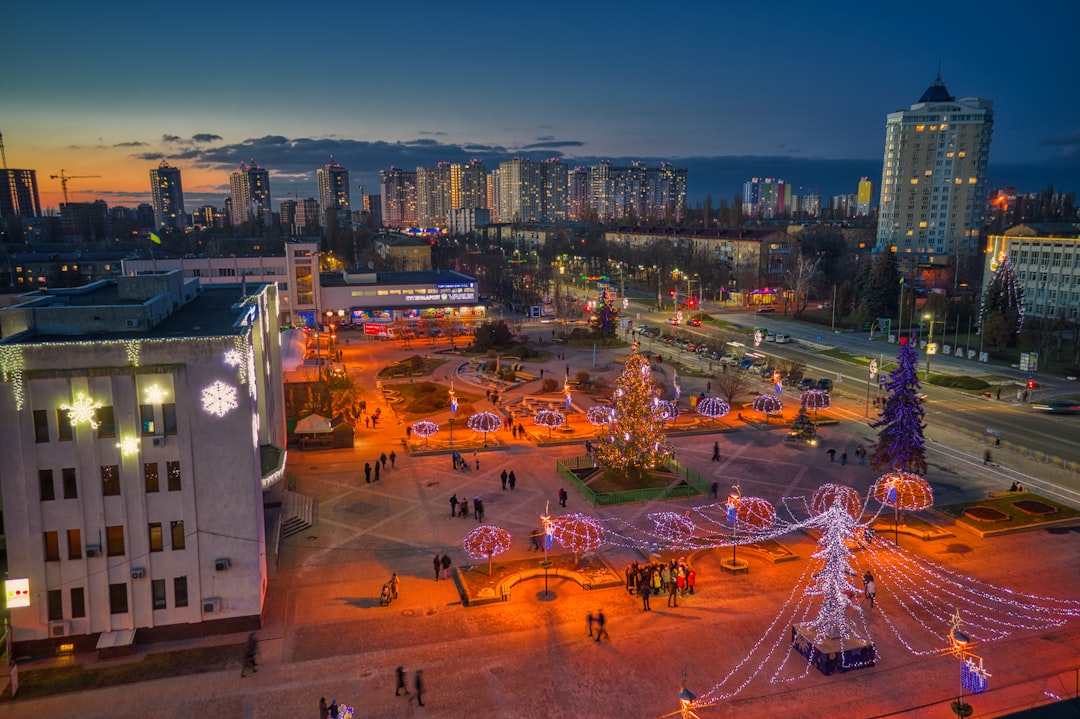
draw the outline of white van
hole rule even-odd
[[[785,334],[777,334],[775,338],[775,342],[779,344],[789,343],[793,340],[789,335]]]

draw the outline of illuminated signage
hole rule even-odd
[[[30,587],[28,578],[21,578],[17,579],[5,579],[6,601],[7,608],[11,608],[26,607],[30,606]]]

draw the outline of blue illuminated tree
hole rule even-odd
[[[871,456],[871,465],[880,470],[902,470],[921,475],[925,474],[927,468],[924,431],[924,410],[919,396],[920,384],[917,376],[918,368],[918,355],[906,338],[901,338],[896,370],[892,372],[886,386],[889,393],[878,420],[870,426],[879,429],[878,440]]]

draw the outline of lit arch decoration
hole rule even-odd
[[[755,397],[752,404],[753,409],[766,415],[782,412],[783,404],[780,398],[772,394],[762,394]]]
[[[533,419],[535,425],[547,427],[549,430],[549,438],[553,428],[561,427],[565,424],[566,420],[565,416],[561,413],[554,410],[542,409],[537,412]]]
[[[467,426],[474,431],[483,433],[485,447],[487,444],[487,433],[498,431],[503,425],[503,420],[501,416],[491,411],[481,411],[470,416],[467,420]]]
[[[605,425],[610,423],[614,420],[615,412],[613,407],[605,405],[596,405],[586,409],[586,418],[592,425],[599,426]]]

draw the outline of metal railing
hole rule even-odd
[[[698,472],[674,460],[669,460],[665,465],[672,473],[672,483],[664,487],[653,487],[611,492],[596,492],[571,471],[597,467],[596,461],[590,455],[557,460],[557,470],[567,481],[575,486],[585,499],[595,506],[606,506],[630,503],[692,497],[706,494],[709,490],[709,485]]]

